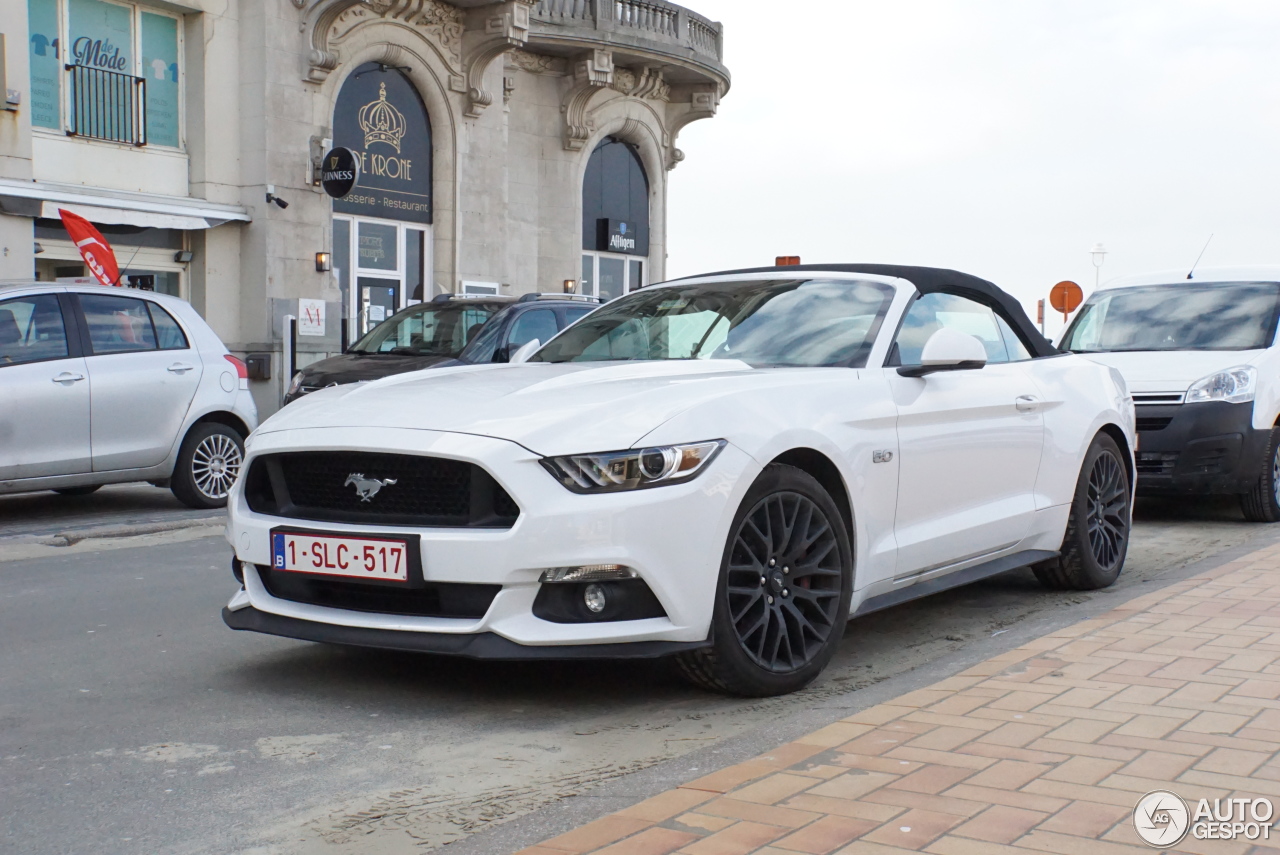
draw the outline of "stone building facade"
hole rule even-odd
[[[444,292],[512,294],[572,289],[611,296],[664,278],[668,173],[684,158],[676,143],[683,126],[714,115],[729,86],[721,26],[666,0],[505,0],[0,0],[6,96],[0,118],[0,280],[83,277],[76,252],[56,219],[59,207],[80,213],[101,226],[132,281],[190,299],[234,352],[273,354],[272,378],[253,383],[263,413],[279,406],[282,316],[311,313],[310,336],[299,337],[300,362],[333,352],[391,311]],[[345,198],[333,200],[320,187],[324,153],[336,145],[351,148],[362,162],[361,183]]]

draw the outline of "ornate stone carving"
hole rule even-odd
[[[493,101],[493,95],[484,88],[484,75],[494,59],[512,49],[522,47],[526,44],[530,29],[530,10],[537,0],[509,0],[494,6],[484,17],[483,30],[476,33],[476,38],[463,54],[467,89],[467,107],[464,114],[470,118],[478,118]]]
[[[680,149],[676,147],[671,147],[670,150],[667,165],[668,171],[673,170],[685,159],[685,153]]]
[[[516,67],[533,74],[540,74],[562,76],[569,74],[569,64],[567,60],[561,57],[554,57],[522,50],[512,50],[508,55],[509,62]]]
[[[593,124],[587,114],[587,109],[593,97],[604,88],[614,84],[615,69],[612,51],[596,49],[574,64],[574,84],[567,93],[562,106],[565,122],[565,149],[578,152],[584,148],[594,129]]]
[[[460,10],[440,0],[312,0],[302,29],[310,29],[311,50],[308,56],[308,69],[303,79],[315,83],[321,83],[341,60],[340,46],[363,24],[379,21],[394,21],[423,30],[438,48],[452,71],[461,72],[462,56],[463,16]],[[308,0],[293,0],[301,9]]]

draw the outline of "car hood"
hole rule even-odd
[[[1133,392],[1184,392],[1195,382],[1209,375],[1229,368],[1253,363],[1263,351],[1158,351],[1087,353],[1080,355],[1095,362],[1116,368],[1124,377]]]
[[[328,358],[308,365],[302,369],[304,385],[310,387],[325,387],[336,384],[340,385],[371,380],[433,367],[442,363],[455,361],[450,357],[429,355],[387,354],[367,354],[351,352]]]
[[[691,407],[748,385],[768,385],[767,376],[777,372],[759,371],[738,360],[709,361],[680,361],[458,366],[401,375],[358,386],[344,386],[313,393],[277,413],[263,424],[258,433],[297,429],[370,426],[466,433],[511,440],[541,455],[629,448],[658,426]],[[772,382],[787,382],[783,376]],[[690,437],[695,440],[719,437]]]

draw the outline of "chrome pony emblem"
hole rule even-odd
[[[343,486],[355,486],[359,497],[362,502],[369,502],[380,492],[383,487],[395,485],[398,481],[394,479],[387,479],[383,480],[366,478],[362,473],[351,473]]]

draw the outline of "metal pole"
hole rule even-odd
[[[285,315],[283,319],[284,325],[284,333],[282,345],[282,361],[281,406],[283,406],[285,393],[295,373],[296,355],[297,318],[293,315]]]

